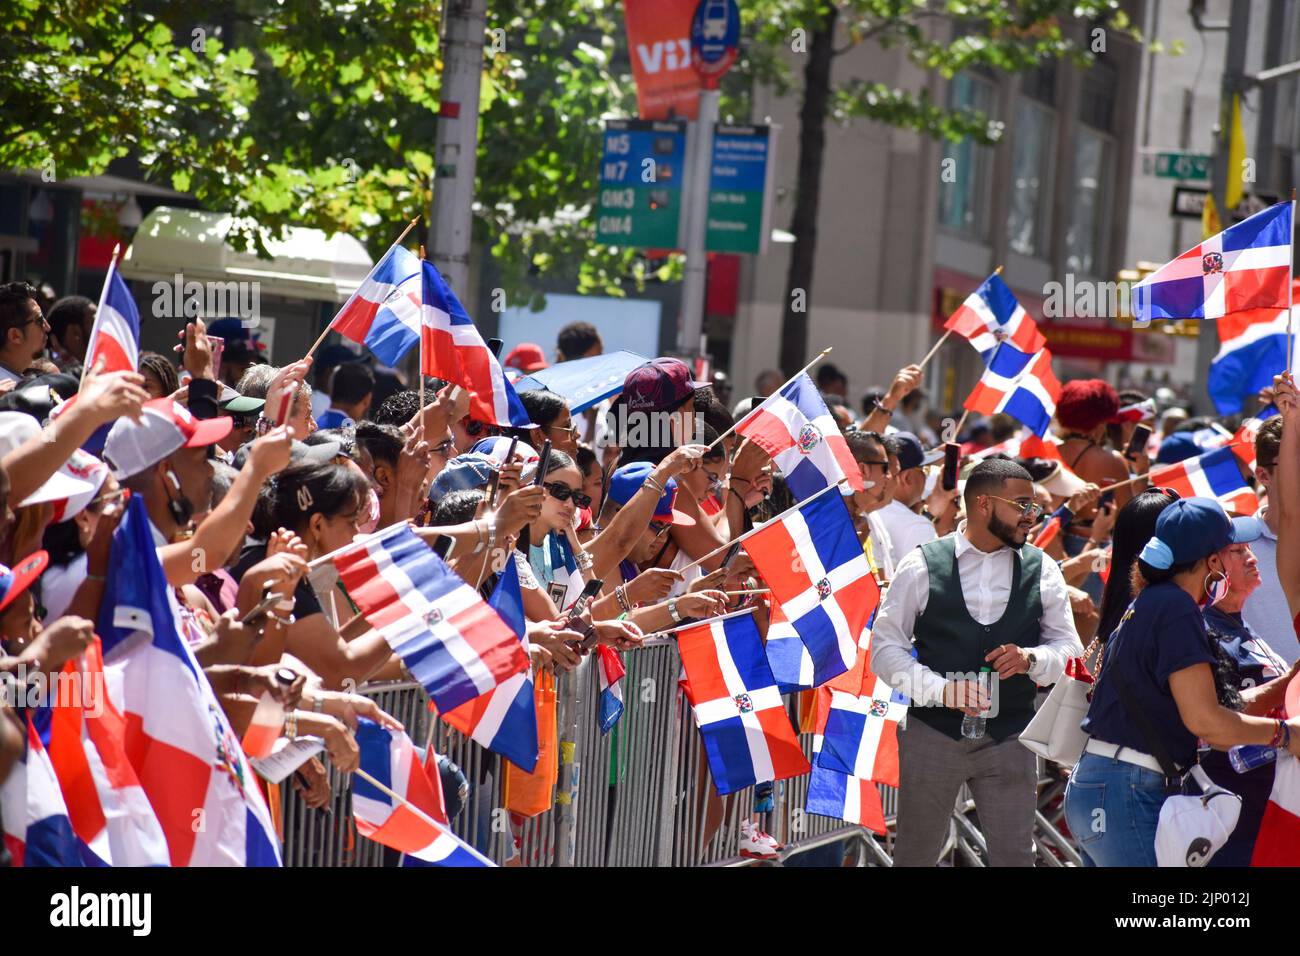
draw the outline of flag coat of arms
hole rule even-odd
[[[419,865],[458,867],[493,866],[491,862],[454,835],[449,828],[440,783],[432,753],[427,767],[421,763],[416,749],[404,731],[389,730],[366,718],[359,718],[355,735],[360,753],[360,770],[403,798],[404,803],[360,774],[352,776],[352,807],[358,833],[374,841],[400,851]]]
[[[768,665],[758,630],[749,612],[738,616],[716,619],[683,629],[676,635],[682,663],[687,676],[694,715],[703,740],[711,772],[719,795],[727,795],[759,782],[783,779],[809,772],[810,766],[798,743],[784,703]]]
[[[1286,310],[1291,306],[1293,202],[1287,201],[1272,206],[1202,241],[1135,284],[1132,291],[1132,310],[1135,322],[1149,322],[1156,319],[1217,319],[1258,309]]]
[[[421,334],[421,261],[416,255],[400,245],[393,245],[381,259],[332,320],[330,327],[345,337],[365,345],[386,365],[394,366],[408,350],[419,342]]]
[[[486,693],[528,668],[530,662],[515,631],[404,523],[369,538],[333,558],[341,582],[368,622],[379,631],[413,676],[426,690],[442,714]]]
[[[103,360],[103,372],[137,371],[139,360],[140,319],[136,305],[114,262],[101,301],[98,306],[87,346],[85,368],[92,368],[97,360]]]
[[[422,372],[462,386],[471,392],[469,416],[480,421],[503,426],[525,427],[530,424],[529,417],[494,353],[489,348],[464,308],[433,263],[426,260],[422,263]]]
[[[113,708],[125,719],[125,752],[164,832],[172,865],[278,866],[281,862],[276,830],[239,742],[198,663],[177,629],[179,610],[156,553],[156,545],[142,497],[134,495],[128,503],[126,515],[114,535],[111,560],[97,630],[102,640],[105,682]],[[195,827],[198,812],[205,825]]]
[[[860,647],[854,668],[831,683],[822,743],[816,764],[861,779],[896,787],[899,782],[897,730],[907,710],[907,698],[874,675],[869,667],[869,637],[866,648]]]
[[[77,867],[87,865],[82,855],[82,847],[73,830],[57,777],[48,755],[28,715],[23,720],[26,733],[25,752],[11,769],[7,778],[0,785],[0,815],[3,819],[3,837],[14,866],[48,867],[59,866]]]
[[[1046,341],[1035,322],[1030,318],[1001,277],[995,273],[986,279],[945,322],[944,329],[965,337],[980,354],[986,366],[1000,342],[1006,341],[1019,351],[1032,354],[1046,347]]]
[[[743,539],[742,546],[771,590],[771,594],[809,652],[813,663],[812,685],[818,685],[849,669],[855,661],[858,641],[880,599],[880,593],[842,497],[834,492],[819,494]]]
[[[780,470],[796,500],[805,500],[824,488],[846,480],[855,492],[864,489],[860,470],[842,434],[811,379],[805,372],[788,383],[745,416],[735,428],[736,433],[760,446],[773,460],[774,465]]]
[[[1231,447],[1222,447],[1183,461],[1152,469],[1147,477],[1153,487],[1168,487],[1175,490],[1183,497],[1205,497],[1218,500],[1226,510],[1242,515],[1254,514],[1259,505],[1257,496],[1243,477],[1238,459]]]
[[[504,757],[521,769],[531,772],[535,769],[539,753],[538,728],[531,670],[526,668],[488,692],[442,715],[443,720],[484,747]],[[527,654],[526,623],[516,563],[512,556],[502,572],[488,604],[514,632]]]
[[[1044,349],[1034,354],[1024,353],[1004,342],[995,352],[990,363],[964,405],[968,411],[989,415],[1001,412],[1016,418],[1040,438],[1045,435],[1055,411],[1061,387],[1051,368],[1052,357],[1049,350]]]

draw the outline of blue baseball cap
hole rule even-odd
[[[1196,441],[1191,432],[1176,432],[1166,437],[1160,444],[1156,458],[1157,463],[1164,464],[1173,464],[1200,455],[1205,450]]]
[[[512,439],[506,436],[494,436],[478,440],[472,447],[469,453],[476,453],[491,458],[494,462],[502,463],[510,446]],[[532,446],[522,441],[516,443],[514,456],[526,464],[539,461],[539,454]]]
[[[1167,569],[1176,565],[1191,564],[1234,543],[1247,543],[1260,537],[1262,533],[1260,521],[1252,516],[1231,518],[1216,499],[1193,497],[1173,501],[1158,516],[1154,535],[1143,548],[1139,557],[1154,568]]]
[[[460,455],[450,460],[434,479],[431,484],[428,496],[430,501],[436,502],[453,491],[471,490],[486,487],[497,469],[497,463],[486,455],[472,452]]]
[[[642,487],[653,472],[655,466],[649,462],[634,462],[616,469],[611,476],[607,493],[607,497],[620,507],[626,505]],[[665,484],[666,490],[657,503],[652,520],[667,522],[679,526],[694,526],[695,519],[673,508],[678,492],[678,485],[675,479],[669,478]]]

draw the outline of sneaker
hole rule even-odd
[[[740,844],[740,856],[748,858],[769,860],[778,858],[781,847],[772,837],[764,832],[752,821],[746,821],[741,823]]]

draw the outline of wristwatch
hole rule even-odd
[[[1029,670],[1032,670],[1036,666],[1038,658],[1032,649],[1026,649],[1026,653],[1029,663]]]

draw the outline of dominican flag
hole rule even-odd
[[[1051,368],[1052,357],[1049,350],[1043,349],[1034,354],[1025,353],[1005,344],[996,350],[989,365],[963,407],[969,411],[984,414],[1005,413],[1019,420],[1040,438],[1046,434],[1055,410],[1061,387]]]
[[[736,433],[751,440],[767,453],[784,476],[795,500],[804,500],[825,488],[846,480],[855,492],[864,489],[860,470],[850,451],[844,438],[811,379],[805,372],[785,385],[742,419],[735,428]]]
[[[511,383],[506,378],[500,364],[459,301],[433,263],[426,260],[422,265],[422,284],[423,296],[421,333],[423,337],[422,374],[437,377],[462,386],[471,392],[470,416],[476,420],[502,426],[527,427],[531,423]]]
[[[80,867],[88,864],[82,857],[83,849],[74,832],[53,766],[30,717],[24,714],[23,719],[26,732],[25,752],[0,786],[0,815],[3,819],[5,845],[11,855],[14,866],[48,867],[57,866]]]
[[[813,688],[815,684],[815,666],[812,656],[793,625],[785,615],[780,604],[772,601],[765,647],[766,657],[782,694]]]
[[[123,748],[165,835],[172,866],[280,866],[279,839],[239,740],[190,649],[177,631],[178,608],[161,566],[142,496],[131,497],[125,518],[114,535],[111,560],[97,630],[102,639],[104,676],[109,701],[125,723]]]
[[[1247,467],[1253,476],[1255,470],[1257,457],[1255,443],[1260,428],[1268,418],[1253,417],[1244,420],[1229,441],[1228,445],[1241,463]]]
[[[332,320],[330,327],[345,337],[365,345],[386,365],[395,366],[401,357],[421,339],[421,261],[416,255],[400,245],[393,245],[381,259]]]
[[[897,730],[907,710],[907,699],[873,674],[869,665],[869,637],[861,648],[854,668],[831,683],[823,740],[816,763],[822,767],[860,779],[897,787],[899,776]]]
[[[1198,244],[1138,282],[1132,289],[1132,309],[1135,322],[1149,322],[1156,319],[1219,319],[1256,310],[1286,310],[1291,306],[1293,205],[1292,200],[1273,205]]]
[[[443,714],[492,690],[529,667],[529,660],[516,633],[480,595],[457,575],[404,523],[367,539],[332,559],[346,590],[371,625],[379,631]]]
[[[986,365],[1001,342],[1007,342],[1020,351],[1032,354],[1044,348],[1047,343],[1035,322],[1030,318],[1001,277],[995,273],[987,278],[948,319],[944,326],[945,330],[953,331],[967,339],[980,354]]]
[[[738,616],[714,619],[679,631],[677,637],[681,659],[689,684],[689,696],[706,751],[711,773],[720,796],[732,793],[761,782],[783,779],[807,773],[811,768],[799,745],[784,704],[764,654],[762,642],[750,612]]]
[[[856,659],[858,640],[880,600],[880,593],[842,497],[837,494],[821,494],[790,510],[744,539],[742,545],[771,590],[771,594],[807,649],[813,662],[812,686],[819,685],[851,668]]]
[[[530,670],[526,668],[488,692],[442,715],[444,721],[485,748],[501,755],[521,769],[532,773],[540,756],[533,683]],[[506,564],[488,604],[512,630],[527,654],[526,624],[516,562],[511,558]]]
[[[817,690],[813,738],[813,757],[808,791],[805,804],[806,812],[842,820],[859,825],[883,835],[887,830],[880,793],[876,784],[870,780],[828,768],[820,759],[833,689],[844,684],[845,679],[856,673],[860,676],[860,668],[856,666],[854,670]]]
[[[1300,865],[1300,760],[1283,750],[1278,755],[1271,794],[1261,822],[1251,862],[1251,867],[1292,867]]]
[[[92,368],[97,360],[102,359],[104,372],[138,371],[139,357],[140,320],[136,304],[114,261],[110,268],[109,277],[96,312],[86,351],[85,368]]]
[[[1271,385],[1274,376],[1286,370],[1288,366],[1289,317],[1295,316],[1297,309],[1255,309],[1228,315],[1217,320],[1220,348],[1210,367],[1207,379],[1208,392],[1218,412],[1225,415],[1240,413],[1246,401],[1252,399],[1263,388]],[[1294,302],[1297,282],[1292,280],[1292,298]]]
[[[624,710],[622,682],[626,674],[626,669],[617,651],[605,645],[596,645],[596,666],[600,690],[599,713],[599,724],[602,734],[607,734],[620,718]]]
[[[578,600],[585,586],[585,581],[578,567],[575,553],[566,536],[559,534],[547,534],[541,546],[549,551],[549,563],[553,579],[547,589],[549,595],[559,610],[567,610]]]
[[[450,832],[435,757],[430,750],[428,762],[422,764],[416,749],[404,731],[389,730],[366,718],[358,718],[355,735],[360,753],[360,773],[352,775],[352,807],[358,834],[406,854],[403,865],[427,865],[453,867],[486,867],[494,864]]]
[[[1074,473],[1065,464],[1057,443],[1051,438],[1045,438],[1031,432],[1027,432],[997,444],[974,452],[965,457],[973,461],[979,461],[998,453],[1003,453],[1013,458],[1037,458],[1060,462],[1069,472]]]
[[[1205,497],[1218,500],[1227,511],[1240,515],[1253,515],[1259,506],[1257,496],[1244,479],[1238,459],[1231,448],[1223,447],[1177,463],[1152,469],[1147,476],[1153,487],[1168,487],[1177,491],[1181,497]]]
[[[101,641],[97,638],[83,654],[65,664],[60,678],[71,691],[52,695],[49,705],[31,711],[32,723],[44,743],[62,791],[72,828],[82,845],[82,856],[88,865],[141,866],[167,866],[170,860],[166,836],[126,751],[127,722],[108,697],[103,669]]]

